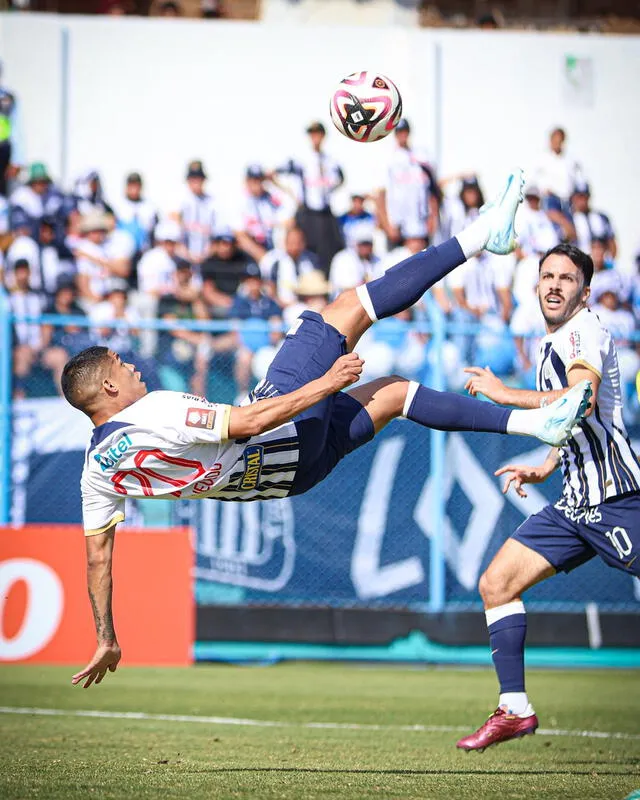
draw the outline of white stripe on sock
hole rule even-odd
[[[484,610],[488,627],[493,624],[506,617],[517,614],[526,614],[523,602],[521,601],[515,601],[493,608]]]
[[[372,322],[378,321],[368,290],[365,284],[356,287],[356,292],[362,306]]]
[[[402,413],[402,417],[406,418],[410,408],[411,404],[420,385],[417,381],[410,381],[408,385],[406,398],[404,404]]]

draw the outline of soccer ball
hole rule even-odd
[[[340,82],[331,99],[330,110],[332,120],[336,128],[349,139],[360,142],[372,142],[386,137],[396,126],[402,115],[402,100],[396,85],[387,77],[377,72],[361,71],[347,76]]]

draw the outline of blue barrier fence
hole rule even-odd
[[[526,438],[430,432],[397,420],[370,444],[347,457],[323,483],[304,496],[265,503],[237,504],[156,501],[129,506],[127,520],[136,524],[190,523],[197,533],[196,590],[200,603],[255,603],[396,606],[439,611],[446,608],[478,606],[477,579],[498,548],[525,517],[559,495],[558,480],[532,488],[526,500],[502,493],[493,471],[511,460],[540,464],[547,449]],[[80,522],[79,480],[90,423],[57,396],[11,399],[11,334],[13,322],[89,328],[92,324],[86,317],[13,318],[0,298],[0,424],[2,469],[0,510],[3,522]],[[571,575],[558,577],[532,590],[529,602],[550,609],[573,609],[593,600],[608,609],[640,609],[640,583],[603,565],[596,559]],[[444,344],[451,333],[473,333],[468,327],[453,326],[432,306],[428,323],[405,325],[406,331],[429,334],[430,359],[421,366],[421,379],[437,389],[445,388]],[[172,322],[147,319],[135,327],[160,332],[181,329],[219,334],[244,327],[224,321]],[[635,446],[640,445],[640,428],[630,427]],[[112,321],[109,328],[131,327],[131,323]],[[214,375],[210,396],[219,399]]]

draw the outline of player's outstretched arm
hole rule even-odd
[[[522,390],[507,386],[495,375],[489,367],[468,367],[463,370],[471,375],[464,388],[473,396],[481,394],[496,403],[526,409],[538,408],[553,402],[559,398],[570,388],[585,379],[591,382],[592,394],[590,405],[587,410],[585,416],[589,416],[595,406],[600,380],[600,376],[587,367],[576,363],[570,367],[567,376],[568,386],[562,389],[541,392],[534,390]]]
[[[525,484],[536,484],[544,482],[557,468],[560,463],[560,458],[558,449],[554,447],[550,450],[544,463],[538,466],[530,466],[510,464],[498,469],[494,474],[497,476],[506,475],[507,478],[503,487],[503,494],[507,493],[512,483],[517,494],[521,497],[527,497],[527,492],[521,487]]]
[[[76,685],[85,679],[84,688],[88,688],[93,683],[99,684],[108,670],[114,672],[122,655],[115,634],[112,612],[112,560],[115,532],[115,525],[103,533],[86,537],[88,592],[92,607],[97,636],[97,648],[93,657],[86,667],[72,677],[72,683]]]
[[[229,438],[234,439],[257,435],[277,427],[291,420],[296,416],[325,398],[357,382],[361,374],[364,362],[356,353],[350,353],[337,359],[333,366],[321,377],[293,392],[276,397],[265,399],[247,406],[231,408],[229,425]]]

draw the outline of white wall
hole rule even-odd
[[[570,148],[580,158],[592,183],[595,204],[610,213],[620,233],[622,259],[628,263],[640,236],[634,193],[640,182],[639,133],[640,37],[438,31],[390,27],[287,26],[258,23],[2,14],[0,18],[0,54],[5,63],[6,81],[22,99],[29,159],[45,159],[58,177],[61,169],[61,32],[64,25],[69,29],[70,53],[68,172],[66,183],[87,166],[99,166],[110,195],[118,193],[125,172],[140,169],[147,178],[148,194],[166,209],[175,207],[187,160],[202,157],[212,179],[212,189],[225,200],[237,193],[245,164],[258,160],[270,167],[304,146],[304,126],[313,118],[329,119],[328,102],[334,83],[346,74],[363,67],[379,69],[399,84],[416,142],[439,156],[441,174],[476,168],[490,193],[513,164],[531,165],[545,146],[548,129],[558,124],[567,128]],[[362,145],[353,143],[332,132],[328,146],[344,165],[350,189],[367,190],[379,183],[391,141]],[[594,69],[594,107],[565,107],[560,84],[565,54],[591,57]]]

